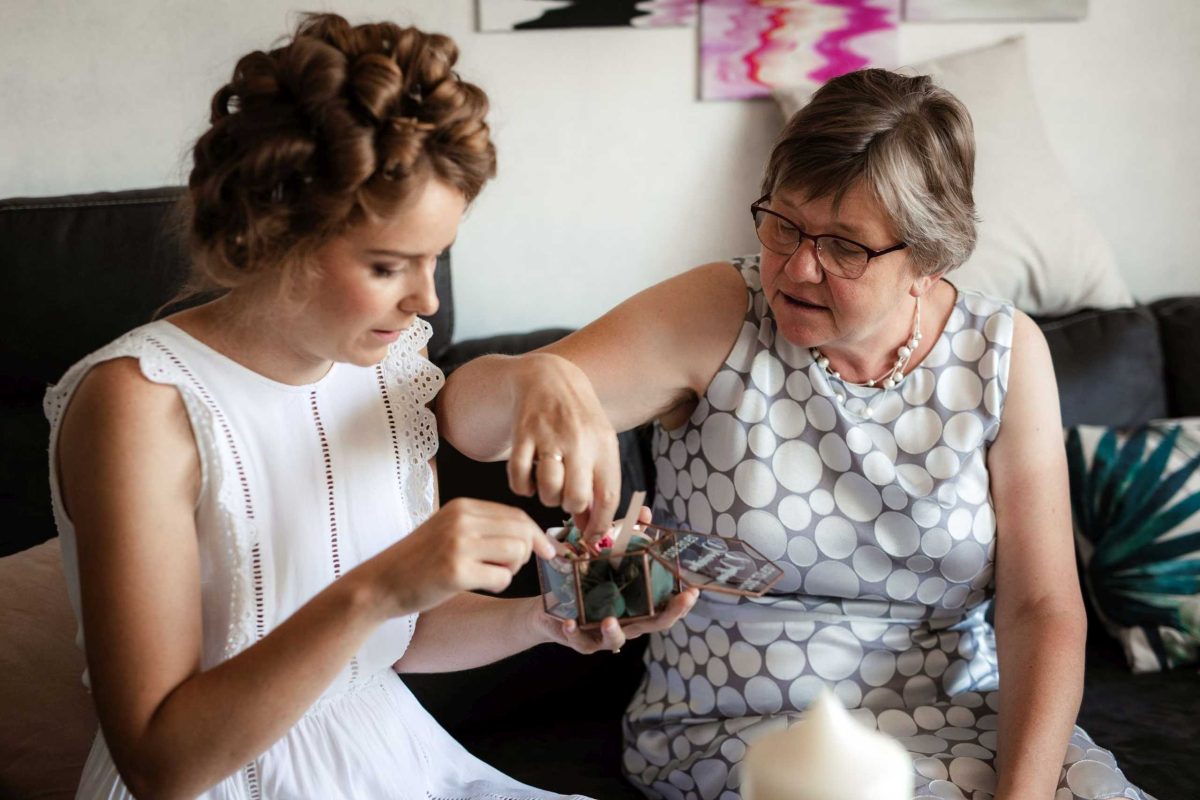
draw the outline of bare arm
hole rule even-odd
[[[232,773],[280,738],[330,683],[373,629],[387,618],[426,609],[467,588],[503,589],[541,535],[533,523],[515,510],[489,504],[453,504],[408,537],[336,581],[260,641],[233,658],[204,672],[199,669],[202,643],[199,562],[194,515],[200,463],[188,420],[176,389],[148,382],[131,359],[119,359],[95,367],[77,391],[62,425],[58,446],[63,495],[76,527],[87,656],[98,717],[112,756],[127,786],[138,796],[192,797]]]
[[[578,515],[592,507],[589,532],[605,530],[611,523],[619,493],[619,467],[614,433],[662,417],[692,402],[705,390],[736,338],[745,311],[746,291],[741,275],[726,262],[702,266],[643,291],[579,331],[536,352],[517,357],[487,356],[471,362],[452,373],[437,402],[441,433],[463,453],[480,460],[509,459],[509,483],[517,494],[534,494],[533,461],[554,452],[565,456],[563,465],[540,461],[535,482],[541,501]]]
[[[1052,799],[1082,695],[1086,619],[1075,568],[1067,474],[1056,385],[1050,355],[1043,335],[1027,316],[1016,313],[1010,373],[1001,431],[987,458],[997,518],[996,629],[1002,686],[999,725],[997,800]]]

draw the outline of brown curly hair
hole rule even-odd
[[[194,260],[192,288],[234,288],[303,260],[332,237],[365,220],[386,218],[434,177],[459,190],[469,203],[495,173],[495,150],[484,118],[489,106],[485,93],[453,72],[459,51],[451,38],[385,22],[353,26],[337,14],[309,14],[302,19],[290,41],[269,52],[255,51],[239,59],[231,80],[213,96],[209,129],[196,142],[183,211]]]

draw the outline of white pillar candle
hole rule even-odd
[[[912,762],[908,752],[893,738],[869,729],[853,718],[828,690],[824,689],[799,722],[786,729],[765,735],[750,746],[744,760],[741,790],[744,800],[912,800],[914,785]]]

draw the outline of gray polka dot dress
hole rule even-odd
[[[961,291],[944,331],[925,360],[892,391],[846,385],[815,364],[810,352],[779,337],[761,286],[757,257],[734,260],[748,286],[748,308],[739,337],[687,424],[673,431],[656,430],[656,521],[743,540],[780,565],[786,574],[768,595],[754,600],[704,592],[691,613],[665,633],[651,635],[645,658],[647,671],[625,714],[623,770],[650,798],[737,800],[745,749],[756,737],[794,722],[822,687],[829,687],[861,722],[898,738],[913,756],[915,798],[990,800],[996,784],[998,673],[993,629],[984,616],[992,596],[996,527],[985,457],[1000,428],[1014,322],[1012,306],[977,293]],[[1126,781],[1111,755],[1075,728],[1054,800],[1154,799]]]

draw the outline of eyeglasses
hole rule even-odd
[[[855,279],[861,277],[871,259],[905,248],[908,243],[902,242],[882,250],[874,250],[858,242],[831,234],[821,234],[813,235],[805,232],[797,224],[763,205],[771,196],[767,195],[750,205],[758,238],[764,247],[777,254],[788,257],[795,253],[804,239],[813,241],[818,262],[825,271],[842,278]]]

